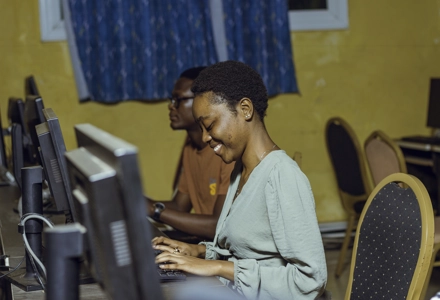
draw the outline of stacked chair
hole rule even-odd
[[[339,277],[343,270],[349,245],[353,232],[358,226],[359,219],[363,210],[363,205],[373,189],[372,185],[377,187],[388,175],[399,173],[407,174],[406,162],[399,146],[388,136],[383,131],[377,130],[369,135],[364,144],[363,151],[352,128],[346,121],[339,117],[333,117],[326,123],[326,139],[327,149],[334,170],[342,204],[348,216],[347,228],[335,272],[335,276]],[[427,269],[427,274],[422,289],[417,290],[420,299],[424,299],[431,275],[433,267],[440,266],[440,260],[436,259],[440,252],[440,217],[434,217],[432,212],[434,223],[432,254]],[[402,189],[408,188],[405,184],[405,180],[397,180]]]
[[[407,173],[407,170],[404,156],[399,146],[388,136],[384,132],[377,130],[372,133],[366,140],[364,144],[364,148],[368,166],[374,183],[376,185],[389,175],[396,173]],[[429,266],[426,280],[420,295],[420,299],[424,299],[429,283],[433,268],[440,266],[440,260],[435,260],[440,250],[440,217],[435,217],[434,222],[435,229],[434,237],[433,254]]]
[[[353,233],[356,229],[359,218],[366,201],[372,190],[372,187],[369,179],[362,149],[356,135],[350,125],[344,119],[335,117],[328,120],[325,131],[326,143],[327,149],[333,168],[336,178],[339,193],[343,208],[348,216],[347,226],[334,276],[339,277],[343,270],[345,264],[347,252],[351,242]]]

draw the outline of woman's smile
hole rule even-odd
[[[213,148],[215,153],[218,154],[218,153],[222,146],[222,144],[219,144]]]

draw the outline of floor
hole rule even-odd
[[[344,270],[343,274],[338,278],[335,277],[334,274],[339,255],[339,249],[333,249],[326,249],[326,258],[328,271],[328,275],[327,290],[330,291],[333,300],[342,300],[344,299],[348,281],[349,273],[349,262],[351,258],[351,252],[347,257],[347,263]],[[425,299],[419,299],[422,300],[428,300],[432,298],[436,293],[440,291],[440,267],[438,267],[433,269],[432,275],[430,280],[430,284],[428,287]]]

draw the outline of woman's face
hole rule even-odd
[[[229,163],[240,158],[243,152],[246,142],[244,126],[245,122],[240,113],[235,113],[230,110],[226,103],[210,103],[210,97],[219,97],[212,93],[205,93],[195,98],[193,104],[193,114],[196,121],[202,129],[203,135],[202,139],[212,148],[216,155],[220,156],[224,162]]]

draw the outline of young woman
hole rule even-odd
[[[226,61],[211,66],[205,69],[194,82],[192,87],[195,97],[193,104],[193,114],[203,133],[203,140],[227,163],[236,162],[234,170],[231,175],[230,186],[216,229],[216,233],[213,242],[192,245],[160,237],[153,240],[153,246],[163,251],[155,260],[165,269],[177,269],[204,276],[219,276],[224,283],[248,299],[316,299],[324,292],[327,276],[324,252],[315,212],[314,201],[309,181],[292,159],[271,140],[263,121],[268,104],[267,91],[259,74],[247,65],[236,61]]]

